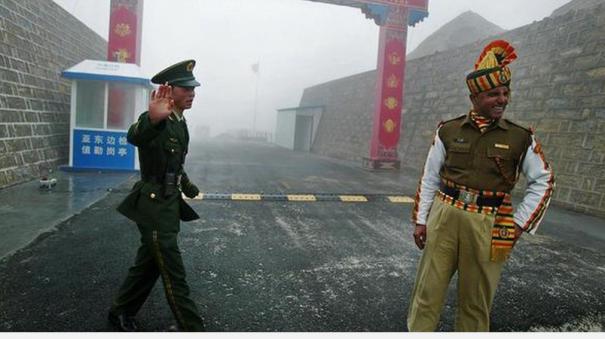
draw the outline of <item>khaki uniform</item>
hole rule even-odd
[[[110,311],[116,314],[124,313],[134,316],[144,303],[158,278],[162,279],[167,300],[181,330],[190,331],[204,331],[203,322],[194,303],[189,296],[189,288],[185,279],[186,275],[177,241],[177,237],[180,230],[180,220],[188,221],[200,218],[195,212],[182,198],[179,183],[183,190],[193,187],[183,169],[184,162],[188,147],[189,136],[185,119],[180,119],[173,113],[165,120],[155,126],[150,123],[147,112],[141,115],[136,123],[131,126],[128,133],[128,141],[138,147],[142,180],[135,184],[131,193],[118,207],[119,212],[136,222],[141,235],[141,242],[135,261],[120,289]]]
[[[483,190],[509,192],[513,189],[517,179],[519,167],[528,148],[532,143],[530,131],[511,122],[506,119],[501,119],[493,126],[483,133],[472,123],[468,114],[443,124],[439,130],[439,136],[443,143],[446,151],[445,165],[441,168],[440,176],[444,179],[452,181],[459,185]]]
[[[438,324],[449,283],[454,273],[458,272],[458,304],[455,327],[456,331],[488,331],[491,306],[504,262],[489,260],[493,242],[493,228],[499,207],[484,207],[462,202],[443,193],[446,189],[443,183],[455,183],[456,187],[464,187],[475,192],[499,192],[509,197],[521,170],[534,180],[534,172],[539,174],[538,182],[553,184],[552,173],[539,168],[539,157],[532,151],[536,144],[531,132],[505,119],[501,119],[482,132],[471,120],[468,114],[441,124],[437,131],[417,193],[412,222],[427,225],[426,243],[418,269],[414,290],[408,313],[407,323],[410,331],[434,331]],[[515,218],[515,222],[522,226],[538,223],[541,216],[532,215],[526,222],[523,210]],[[543,195],[550,197],[551,186]],[[544,210],[539,206],[535,206],[535,210]]]

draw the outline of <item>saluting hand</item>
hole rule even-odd
[[[171,113],[174,106],[174,101],[172,98],[172,87],[165,83],[164,85],[160,85],[158,89],[153,91],[149,105],[149,116],[151,123],[155,125],[168,117]]]
[[[415,230],[413,235],[416,244],[419,249],[423,250],[425,246],[426,242],[426,225],[418,224],[416,224]]]

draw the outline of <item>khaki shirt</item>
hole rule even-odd
[[[532,144],[531,132],[505,119],[501,119],[495,124],[491,126],[482,134],[479,129],[471,120],[468,115],[443,123],[439,131],[439,136],[444,145],[446,152],[445,162],[440,172],[440,176],[455,183],[479,190],[485,190],[505,192],[510,192],[516,183],[519,171],[519,167],[528,148]]]
[[[472,189],[508,192],[512,190],[520,172],[525,175],[528,185],[523,198],[514,211],[514,222],[530,233],[535,233],[549,203],[555,183],[552,168],[546,161],[540,145],[530,131],[505,119],[501,119],[482,133],[471,120],[469,114],[440,124],[430,148],[416,195],[412,218],[413,224],[426,224],[430,208],[441,183],[445,179]]]

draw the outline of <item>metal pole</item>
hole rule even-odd
[[[253,133],[253,137],[256,137],[256,121],[258,105],[258,97],[259,87],[260,69],[259,69],[255,72],[256,74],[256,82],[255,95],[254,104],[253,125],[253,130],[252,128]],[[257,63],[257,64],[259,68],[260,63]]]

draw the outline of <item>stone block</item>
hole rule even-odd
[[[561,121],[558,120],[542,119],[538,122],[536,130],[540,131],[541,132],[559,132],[560,130],[561,125]]]
[[[5,97],[6,103],[7,103],[7,107],[11,109],[26,109],[27,107],[24,99],[20,97]]]
[[[599,164],[604,164],[605,162],[605,152],[600,150],[592,150],[591,155],[589,159],[589,162]]]
[[[27,124],[16,124],[12,126],[14,126],[16,137],[24,137],[31,136],[32,134],[32,130],[31,125]]]
[[[555,199],[559,201],[569,201],[569,197],[572,190],[568,187],[564,187],[566,186],[558,183],[557,182],[557,186],[554,192],[554,199]]]
[[[35,163],[41,160],[38,152],[34,150],[33,151],[29,151],[21,152],[21,156],[23,160],[24,163],[29,164]]]
[[[557,186],[561,185],[564,186],[570,187],[574,187],[578,188],[582,186],[583,182],[583,178],[575,175],[567,174],[561,174],[555,173],[556,175]]]
[[[569,133],[564,133],[566,134],[560,133],[562,134],[554,134],[550,135],[549,140],[549,144],[556,146],[562,146],[576,148],[580,148],[583,142],[583,138],[578,138],[577,134]]]
[[[9,134],[8,129],[6,124],[0,124],[0,139],[3,139],[9,137]]]
[[[576,204],[586,206],[599,206],[602,197],[602,193],[598,193],[587,191],[573,189],[571,193]]]
[[[19,77],[17,72],[12,70],[6,69],[0,69],[0,80],[5,81],[13,82],[15,83],[19,82]]]
[[[15,154],[8,154],[6,155],[0,155],[0,168],[9,168],[14,167],[18,165]]]
[[[29,143],[27,139],[9,139],[4,141],[6,146],[7,153],[14,153],[25,150],[29,149]]]
[[[574,60],[574,69],[581,70],[591,69],[597,67],[601,66],[600,61],[600,57],[598,53],[593,53],[595,54],[584,55],[580,56]]]
[[[599,164],[596,164],[584,162],[578,162],[577,171],[576,170],[577,175],[591,177],[601,178],[605,178],[605,167]]]
[[[563,95],[568,96],[575,96],[584,95],[588,92],[587,89],[587,84],[583,83],[574,83],[572,84],[565,84],[562,89]]]
[[[596,178],[592,177],[584,177],[582,181],[582,185],[580,186],[579,186],[582,190],[589,191],[595,191],[596,182]]]
[[[587,71],[586,73],[588,77],[597,79],[601,79],[605,78],[605,66],[601,67],[600,67]]]
[[[562,98],[548,98],[545,102],[545,108],[550,109],[554,111],[562,111],[566,113],[570,111],[576,110],[578,106],[574,98]]]

